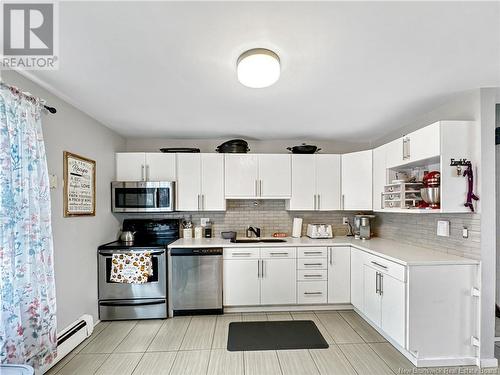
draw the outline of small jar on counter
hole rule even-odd
[[[203,238],[203,227],[199,226],[196,226],[194,232],[194,237],[195,239],[199,239]]]

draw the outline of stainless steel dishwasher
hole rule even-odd
[[[169,258],[170,272],[171,311],[173,316],[201,314],[223,314],[222,297],[222,256],[223,252],[222,248],[171,248]]]

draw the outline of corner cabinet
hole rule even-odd
[[[224,156],[220,154],[206,153],[190,153],[186,154],[180,153],[177,156],[177,184],[176,188],[177,206],[178,211],[224,211],[226,208],[224,192]]]
[[[287,210],[315,210],[319,211],[336,210],[340,210],[341,168],[341,155],[333,154],[325,154],[305,155],[295,154],[291,156],[292,178],[292,194],[290,199],[287,203]]]
[[[176,154],[159,153],[127,152],[115,154],[116,170],[116,175],[115,179],[118,181],[176,181]]]
[[[367,150],[342,155],[342,203],[341,205],[343,210],[372,210],[372,150]]]
[[[373,150],[373,210],[387,212],[418,212],[423,210],[411,208],[391,208],[385,207],[381,204],[384,187],[396,178],[396,172],[410,172],[414,168],[431,171],[435,170],[439,171],[441,176],[440,191],[441,200],[439,209],[425,210],[423,212],[433,212],[451,213],[470,212],[468,208],[464,206],[467,198],[467,181],[456,168],[450,166],[451,159],[466,159],[472,162],[473,167],[477,168],[476,161],[476,124],[471,121],[439,121],[388,143]],[[475,202],[476,213],[480,211],[480,202]]]
[[[225,199],[289,199],[291,196],[291,155],[287,154],[225,154]]]
[[[355,309],[374,327],[379,331],[414,364],[418,366],[446,366],[476,364],[477,348],[473,345],[479,334],[478,320],[479,308],[479,264],[461,264],[403,265],[355,248],[351,248],[351,302]]]

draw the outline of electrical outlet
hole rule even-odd
[[[468,228],[467,227],[463,227],[462,232],[462,237],[464,238],[468,238],[469,236],[468,232]]]
[[[450,235],[450,222],[448,221],[442,220],[438,220],[437,225],[437,236],[449,237]]]
[[[349,224],[349,218],[347,217],[343,217],[342,222],[345,226],[346,225]]]
[[[201,218],[200,221],[200,225],[203,227],[205,227],[207,222],[211,221],[210,220],[209,218]]]

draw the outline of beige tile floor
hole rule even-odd
[[[51,375],[87,375],[91,374],[110,375],[244,375],[328,375],[357,374],[361,375],[412,374],[414,367],[397,350],[353,311],[309,311],[309,312],[242,314],[227,314],[219,316],[205,316],[179,317],[163,320],[108,322],[99,323],[91,336],[47,373]],[[292,320],[314,320],[330,346],[327,350],[299,350],[230,352],[225,349],[229,323],[234,321],[251,320]],[[447,368],[419,369],[419,374],[473,374],[477,368],[466,368]]]

